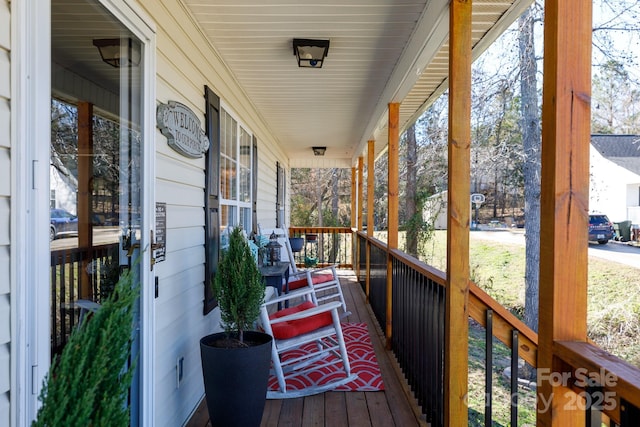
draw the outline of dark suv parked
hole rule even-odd
[[[77,235],[78,231],[78,217],[63,209],[50,209],[50,241],[54,240],[61,236],[72,235]]]
[[[589,214],[589,228],[588,241],[596,241],[600,244],[605,244],[614,237],[614,229],[613,225],[605,214]]]

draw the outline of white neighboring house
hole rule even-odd
[[[591,135],[590,168],[590,185],[589,210],[606,214],[612,222],[618,222],[629,220],[634,224],[640,224],[640,135],[602,135]]]
[[[63,209],[76,216],[77,198],[77,191],[78,185],[77,178],[70,173],[55,156],[52,156],[52,162],[50,166],[50,209],[57,208]]]
[[[447,203],[448,191],[446,190],[429,197],[425,203],[423,211],[423,220],[429,223],[433,222],[434,229],[439,230],[445,230],[447,227]]]

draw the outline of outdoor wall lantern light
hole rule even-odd
[[[322,68],[324,59],[327,55],[329,44],[329,40],[294,39],[293,40],[293,47],[294,55],[296,56],[299,67],[316,68]]]
[[[313,152],[315,156],[322,156],[325,154],[326,148],[327,147],[323,147],[315,146],[316,147],[312,147]]]
[[[268,257],[269,265],[273,266],[279,263],[281,258],[280,257],[280,253],[282,245],[278,243],[276,234],[273,231],[269,238],[269,242],[266,246],[268,253]]]
[[[104,62],[116,68],[138,66],[141,58],[141,49],[139,43],[130,38],[115,38],[111,39],[93,39],[93,45],[97,47]]]

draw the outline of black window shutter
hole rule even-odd
[[[258,152],[257,139],[254,134],[252,143],[253,147],[252,172],[252,230],[256,233],[258,233],[257,207],[258,181]]]
[[[206,117],[206,133],[209,139],[210,146],[206,156],[205,211],[205,251],[206,255],[205,264],[204,299],[204,305],[203,314],[207,314],[217,306],[217,302],[213,296],[211,282],[217,270],[220,249],[219,204],[220,173],[219,169],[220,161],[220,99],[209,87],[205,85]]]
[[[276,162],[276,169],[277,173],[276,180],[276,228],[284,228],[284,219],[285,197],[285,171],[279,162]]]
[[[280,222],[281,217],[280,212],[282,208],[281,202],[282,194],[282,186],[283,188],[282,177],[280,162],[276,162],[276,228],[282,228],[281,220]]]

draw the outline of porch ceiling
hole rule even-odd
[[[448,50],[449,0],[229,0],[173,0],[182,3],[227,65],[289,158],[291,167],[352,167],[360,155],[366,155],[367,140],[376,140],[376,156],[387,147],[387,106],[389,102],[400,102],[400,131],[410,125],[447,86]],[[92,18],[98,9],[83,0],[54,0],[52,4],[52,55],[57,65],[102,81],[108,88],[111,81],[117,81],[117,70],[104,65],[96,55],[90,39],[118,35],[118,28]],[[474,57],[478,55],[519,16],[533,0],[473,0],[473,25]],[[330,39],[328,55],[322,69],[299,68],[293,55],[292,38]],[[311,146],[327,146],[326,154],[320,158],[313,155]]]
[[[446,87],[448,71],[448,37],[449,13],[447,0],[415,0],[399,2],[395,0],[281,0],[277,2],[266,0],[182,0],[204,33],[229,67],[289,157],[291,167],[351,167],[366,150],[368,139],[376,140],[376,156],[387,146],[387,103],[401,102],[400,128],[408,127]],[[473,0],[473,32],[474,56],[478,55],[530,5],[532,0]],[[321,69],[298,68],[291,44],[294,38],[330,39],[330,46],[327,59]],[[314,157],[311,146],[327,146],[324,157]]]

